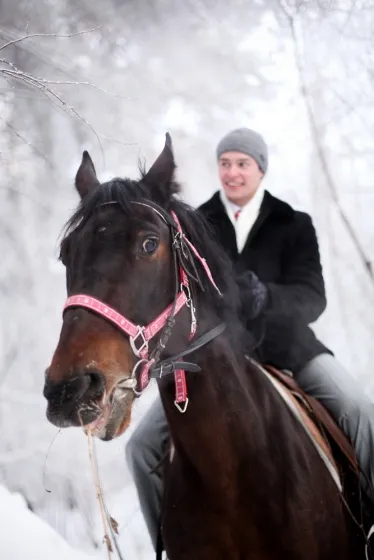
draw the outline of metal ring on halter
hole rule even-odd
[[[188,405],[189,401],[188,397],[187,397],[182,406],[181,406],[175,399],[174,404],[179,411],[182,414],[186,412]]]
[[[144,359],[140,359],[134,366],[131,375],[131,379],[136,379],[136,373],[139,366],[140,365],[143,363],[148,363],[149,361],[148,359],[142,358]],[[137,397],[141,396],[146,390],[149,387],[150,383],[149,381],[148,383],[144,389],[140,391],[137,391],[136,388],[136,384],[132,389],[134,393]]]

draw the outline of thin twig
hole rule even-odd
[[[104,154],[102,145],[100,140],[100,136],[94,128],[74,107],[70,105],[55,92],[44,84],[39,82],[37,78],[25,72],[19,70],[12,65],[15,69],[0,69],[0,72],[7,76],[17,79],[39,90],[52,102],[58,107],[63,109],[72,115],[78,120],[84,123],[88,127],[89,127],[94,134],[99,144],[102,155],[104,160]]]
[[[32,75],[28,74],[17,69],[14,64],[6,59],[0,58],[0,62],[11,67],[15,75],[22,74],[26,74],[31,78],[39,83],[43,84],[54,85],[75,85],[86,86],[101,92],[107,95],[117,98],[125,100],[135,100],[135,98],[126,97],[106,90],[94,84],[87,81],[60,80],[49,80]]]
[[[40,37],[45,38],[43,37],[66,38],[70,38],[76,36],[93,32],[103,27],[103,24],[96,27],[88,30],[84,30],[76,32],[69,34],[45,33],[37,33],[26,35],[16,39],[10,41],[4,44],[0,47],[0,51],[10,46],[30,38]]]
[[[9,66],[14,70],[17,71],[17,69],[14,64],[13,64],[9,61],[5,59],[0,59],[0,62]]]
[[[35,78],[41,83],[52,85],[65,85],[86,86],[101,92],[109,96],[117,98],[124,100],[132,100],[130,101],[136,100],[136,98],[132,98],[111,92],[94,84],[87,81],[74,81],[52,80],[48,80],[41,78]]]
[[[40,61],[56,70],[66,76],[70,79],[77,79],[71,71],[71,66],[64,63],[60,60],[59,63],[52,59],[50,51],[47,55],[47,51],[41,49],[38,42],[31,42],[27,43],[21,43],[15,47],[21,49],[31,54],[35,57]],[[0,27],[0,34],[7,39],[12,40],[18,36],[15,33]],[[82,74],[82,69],[80,69],[80,74]]]
[[[48,448],[45,458],[43,470],[43,483],[44,489],[47,493],[51,493],[52,491],[47,488],[46,483],[46,466],[50,451],[58,435],[59,435],[63,432],[60,428],[54,436]]]
[[[68,104],[62,97],[53,90],[45,85],[43,81],[36,77],[20,70],[13,64],[8,61],[4,61],[0,58],[0,62],[5,62],[12,69],[0,68],[0,72],[7,77],[18,80],[33,88],[38,90],[42,93],[57,107],[63,110],[85,124],[92,131],[96,138],[100,147],[101,152],[104,160],[104,151],[100,139],[109,140],[124,146],[134,145],[135,144],[130,142],[126,143],[121,141],[104,135],[96,131],[92,124],[78,112],[73,106]]]
[[[106,546],[108,555],[108,559],[111,560],[112,556],[113,549],[111,541],[109,535],[108,528],[105,505],[104,502],[99,478],[94,458],[92,433],[90,429],[87,429],[88,447],[91,468],[93,475],[94,482],[96,491],[96,495],[99,503],[100,511],[104,532],[104,539]]]
[[[52,170],[56,170],[53,164],[42,151],[31,143],[24,137],[8,122],[0,116],[0,118],[8,129],[25,144],[30,148],[38,155],[50,166]]]

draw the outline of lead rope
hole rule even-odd
[[[96,448],[94,439],[91,435],[91,441],[90,443],[92,451],[92,467],[94,470],[94,477],[96,478],[98,486],[101,496],[101,500],[109,530],[111,538],[111,541],[106,542],[109,558],[113,550],[111,544],[113,542],[119,560],[125,560],[121,552],[115,533],[114,526],[118,526],[116,522],[109,513],[104,497],[102,490],[102,486],[99,473],[97,457]],[[106,536],[105,534],[104,539],[107,541]],[[104,530],[105,532],[105,525]]]

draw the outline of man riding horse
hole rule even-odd
[[[242,316],[250,333],[256,332],[259,338],[256,353],[260,362],[291,371],[300,387],[326,407],[353,444],[361,470],[364,476],[363,487],[372,500],[374,484],[374,405],[351,374],[347,372],[334,356],[316,337],[309,325],[318,319],[326,307],[326,297],[316,233],[310,216],[293,208],[265,190],[263,182],[268,166],[268,148],[261,135],[247,128],[240,128],[228,133],[219,143],[216,151],[221,188],[198,209],[211,224],[222,246],[234,265],[242,299]],[[142,511],[154,546],[157,541],[163,485],[162,479],[157,467],[167,449],[168,428],[162,403],[158,397],[138,426],[128,443],[126,450],[127,461],[137,488]]]
[[[75,180],[81,202],[67,224],[59,255],[66,268],[67,297],[59,340],[44,378],[48,420],[60,427],[79,426],[105,441],[118,437],[129,427],[133,404],[152,378],[156,378],[160,396],[139,424],[127,447],[127,458],[135,480],[144,516],[155,548],[160,534],[168,557],[174,560],[262,559],[286,558],[290,560],[355,560],[370,549],[366,537],[368,522],[363,518],[355,462],[345,437],[341,449],[354,469],[335,469],[325,442],[325,455],[305,425],[284,390],[250,355],[272,367],[292,369],[297,381],[326,405],[353,440],[361,469],[372,485],[372,405],[307,326],[325,309],[325,294],[315,232],[309,216],[297,211],[262,190],[262,179],[267,169],[267,150],[261,136],[243,128],[224,137],[217,150],[222,190],[196,212],[180,199],[170,135],[166,135],[165,147],[150,169],[138,179],[116,178],[101,184],[89,154],[85,152]],[[159,466],[170,450],[170,438],[173,444],[172,459]],[[325,426],[331,436],[331,417],[325,412]],[[165,490],[159,473],[166,466]],[[332,447],[343,438],[340,432],[332,440]]]

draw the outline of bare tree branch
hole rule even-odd
[[[23,75],[28,75],[32,79],[36,81],[41,84],[56,85],[80,85],[87,86],[91,88],[101,92],[109,96],[125,100],[135,100],[135,98],[131,98],[114,93],[106,90],[98,86],[87,81],[80,81],[58,80],[49,80],[35,76],[30,75],[24,72],[17,70],[15,66],[9,61],[0,57],[0,63],[11,67],[13,71],[13,75],[8,69],[8,73],[16,78]],[[7,72],[0,68],[0,73],[6,74]]]
[[[307,111],[311,131],[313,139],[322,170],[324,174],[331,198],[335,205],[353,243],[361,261],[371,280],[374,281],[374,271],[371,264],[371,261],[366,254],[355,231],[340,202],[337,188],[330,170],[325,153],[314,114],[312,101],[308,91],[307,83],[305,79],[302,47],[299,42],[297,26],[297,14],[295,14],[286,0],[279,0],[282,9],[288,21],[293,42],[295,63],[298,71],[301,91]]]
[[[40,61],[56,70],[74,80],[75,78],[71,71],[70,65],[65,64],[60,61],[58,62],[52,59],[51,54],[40,48],[40,46],[37,42],[33,42],[29,43],[21,42],[22,43],[16,44],[16,48],[21,49],[27,52]],[[4,29],[0,27],[0,34],[9,40],[14,40],[12,39],[17,38],[15,33]],[[79,71],[82,73],[82,70]]]
[[[8,81],[17,81],[26,85],[30,88],[40,92],[56,107],[81,122],[92,131],[98,142],[102,155],[103,159],[105,159],[101,140],[108,140],[119,144],[123,146],[134,145],[134,143],[127,143],[104,135],[98,132],[86,118],[71,105],[67,103],[63,97],[49,86],[58,85],[62,86],[67,85],[85,86],[94,89],[112,97],[128,100],[131,99],[124,96],[110,92],[88,81],[62,80],[49,80],[41,78],[20,70],[9,60],[2,58],[0,62],[4,67],[0,67],[0,74]],[[68,34],[48,33],[34,33],[10,40],[0,47],[0,51],[12,45],[18,45],[28,39],[37,37],[40,38],[46,37],[61,38],[69,38],[80,35],[94,32],[103,27],[102,25],[90,29]],[[20,135],[13,131],[17,136],[21,139]],[[29,146],[34,149],[32,145],[26,141]]]
[[[0,46],[0,51],[10,46],[23,41],[27,39],[38,37],[43,37],[66,38],[70,38],[79,35],[90,33],[98,30],[104,26],[101,25],[94,28],[88,30],[84,30],[76,32],[69,34],[45,33],[37,33],[26,35],[16,39],[10,41]]]
[[[0,62],[11,68],[0,68],[0,74],[3,74],[6,78],[15,79],[39,91],[49,99],[57,108],[62,109],[67,113],[86,125],[93,133],[98,141],[103,158],[104,160],[104,154],[101,139],[112,141],[124,146],[132,145],[135,143],[125,143],[97,132],[90,122],[79,113],[73,106],[68,104],[61,96],[45,84],[53,83],[53,81],[44,80],[36,77],[26,72],[21,71],[12,63],[4,59],[0,59]],[[106,94],[105,90],[101,90]]]

